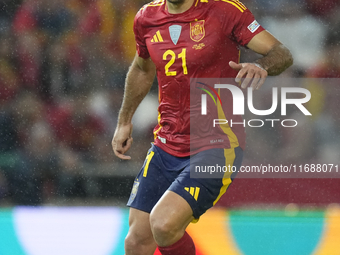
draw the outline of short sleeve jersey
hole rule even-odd
[[[144,59],[151,58],[156,67],[159,86],[159,112],[158,125],[154,128],[155,144],[172,155],[180,157],[187,156],[195,152],[213,147],[231,148],[237,146],[245,147],[245,136],[244,127],[240,125],[230,128],[229,132],[224,132],[223,143],[211,144],[209,138],[198,141],[190,141],[190,79],[197,78],[235,78],[238,72],[229,67],[229,61],[239,62],[239,45],[246,46],[254,36],[264,30],[258,23],[250,11],[240,2],[236,0],[195,0],[191,8],[181,14],[171,14],[167,11],[166,0],[159,0],[147,4],[138,11],[134,23],[134,30],[138,55]],[[197,150],[190,150],[190,144],[198,144]],[[225,112],[233,105],[225,103]],[[243,121],[239,115],[235,121]],[[225,113],[226,119],[232,117]]]

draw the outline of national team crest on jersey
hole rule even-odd
[[[199,20],[201,21],[195,21],[190,23],[190,37],[193,41],[198,42],[203,39],[205,35],[204,22],[206,21],[202,20]]]
[[[176,45],[179,39],[181,33],[182,27],[179,25],[173,25],[169,27],[170,39],[171,37],[172,42]]]

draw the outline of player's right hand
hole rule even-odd
[[[121,159],[125,160],[129,160],[132,158],[129,156],[124,154],[128,151],[132,144],[133,140],[132,136],[132,130],[133,126],[130,122],[129,124],[119,125],[117,127],[114,134],[112,141],[112,147],[115,154],[115,155]]]
[[[230,61],[229,64],[231,68],[238,71],[235,81],[239,83],[244,78],[240,88],[246,89],[251,81],[250,87],[254,90],[255,89],[260,89],[261,87],[264,83],[267,76],[268,76],[268,72],[258,64],[254,63],[239,63],[239,64],[232,61]]]

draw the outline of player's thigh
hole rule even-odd
[[[134,208],[130,208],[129,221],[129,230],[128,234],[126,238],[126,245],[134,248],[139,246],[149,246],[151,250],[156,248],[156,244],[153,238],[150,225],[150,214],[146,212],[144,212]]]
[[[185,230],[186,226],[193,220],[193,212],[190,206],[184,198],[175,193],[171,191],[166,191],[164,194],[152,210],[150,218],[150,222],[152,227],[161,227],[157,225],[159,225],[169,231],[174,231]]]
[[[190,166],[183,171],[176,179],[168,189],[182,197],[190,206],[192,210],[194,218],[198,219],[203,213],[214,205],[226,191],[233,180],[233,173],[229,172],[211,175],[212,178],[206,178],[207,174],[201,175],[205,178],[194,177],[193,179],[190,175],[190,168],[192,172],[197,166],[208,169],[209,166],[235,166],[235,169],[239,169],[241,165],[243,154],[242,148],[238,147],[234,149],[213,149],[201,152],[195,155],[190,161]]]

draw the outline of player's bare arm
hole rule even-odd
[[[240,82],[242,78],[245,78],[241,85],[242,88],[246,88],[252,79],[251,87],[254,89],[259,89],[263,84],[265,80],[268,75],[272,76],[277,75],[281,73],[293,64],[293,58],[290,52],[286,47],[267,31],[262,31],[262,32],[253,37],[251,41],[248,43],[247,47],[264,56],[253,63],[242,63],[238,64],[231,61],[229,64],[232,68],[239,71],[236,77],[236,81]]]
[[[118,122],[113,138],[112,143],[112,147],[114,152],[116,156],[122,159],[127,160],[131,159],[131,157],[126,155],[125,154],[131,146],[133,140],[132,137],[132,125],[131,121],[134,113],[141,102],[146,95],[149,91],[152,85],[154,79],[155,73],[155,66],[149,57],[149,59],[144,59],[136,55],[136,56],[131,65],[128,72],[125,84],[125,88],[123,102],[119,113]]]

